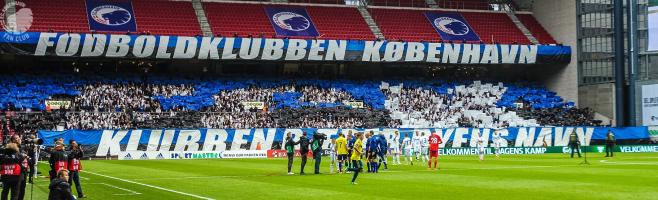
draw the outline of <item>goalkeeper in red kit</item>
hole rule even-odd
[[[429,143],[430,160],[429,158],[428,164],[428,168],[432,170],[432,159],[434,163],[434,170],[437,170],[439,153],[439,145],[443,143],[442,142],[441,137],[435,132],[434,131],[428,139]]]

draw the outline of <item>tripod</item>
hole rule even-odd
[[[584,158],[582,162],[581,161],[580,165],[592,165],[588,162],[587,157],[587,147],[589,146],[586,146],[584,153]],[[582,152],[582,148],[580,146],[577,148],[581,149]]]

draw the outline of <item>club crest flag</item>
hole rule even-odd
[[[460,13],[446,13],[428,12],[424,12],[425,16],[439,34],[442,40],[453,41],[453,40],[462,41],[464,40],[469,41],[480,41],[480,37],[476,33],[463,17]]]
[[[124,32],[128,31],[133,32],[137,32],[137,27],[133,10],[132,4],[130,0],[86,0],[87,13],[90,30],[99,31],[111,31]]]
[[[300,36],[315,37],[319,35],[319,34],[312,20],[304,8],[292,7],[266,7],[266,12],[271,23],[275,31],[278,36]]]

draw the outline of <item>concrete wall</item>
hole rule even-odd
[[[658,84],[658,80],[647,80],[645,81],[638,81],[637,80],[635,90],[636,88],[635,103],[635,114],[637,115],[630,117],[635,117],[637,126],[641,126],[644,125],[643,121],[643,117],[642,108],[643,110],[642,101],[642,87],[643,85],[647,85]]]
[[[597,118],[602,121],[607,125],[610,119],[614,119],[615,113],[614,104],[615,106],[614,89],[614,83],[606,83],[604,84],[586,85],[578,88],[579,95],[579,99],[580,107],[588,107],[593,109],[597,113],[603,116]],[[609,119],[602,119],[601,117],[605,117]]]
[[[535,17],[539,22],[553,37],[556,41],[565,45],[571,46],[572,50],[572,54],[571,61],[569,65],[552,70],[546,70],[546,74],[542,75],[545,77],[543,81],[548,88],[555,92],[566,100],[575,102],[580,108],[578,90],[577,46],[576,0],[534,0],[533,13]]]

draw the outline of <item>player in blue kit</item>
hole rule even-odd
[[[387,159],[386,155],[388,151],[388,143],[382,131],[377,135],[378,141],[378,153],[379,161],[377,165],[376,171],[378,171],[381,164],[383,162],[385,171],[387,168]]]

